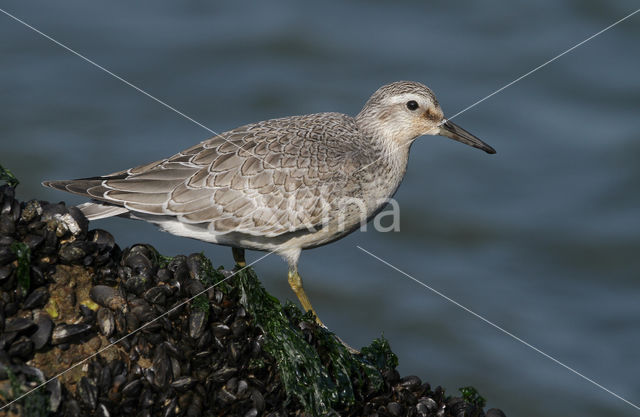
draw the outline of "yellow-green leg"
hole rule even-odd
[[[246,265],[245,256],[245,250],[242,248],[232,247],[232,251],[234,260],[237,266],[243,269]]]
[[[315,317],[316,322],[321,326],[327,329],[327,328],[322,322],[313,308],[303,288],[302,281],[300,276],[297,271],[297,267],[290,264],[290,268],[288,274],[288,281],[292,289],[298,298],[303,307],[307,312],[312,311]],[[352,354],[359,354],[360,352],[347,344],[343,341],[339,337],[335,336]]]
[[[312,311],[315,317],[316,322],[321,326],[326,328],[319,318],[312,306],[303,288],[302,280],[296,269],[290,269],[288,273],[288,281],[290,286],[298,298],[305,311]]]

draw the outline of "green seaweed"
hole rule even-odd
[[[27,396],[22,399],[24,408],[24,417],[40,417],[49,415],[49,398],[47,394],[44,386],[32,392]]]
[[[482,397],[474,387],[470,386],[466,386],[464,387],[458,388],[462,395],[463,400],[476,406],[483,409],[486,404],[486,400]]]
[[[257,325],[264,331],[266,338],[264,347],[274,358],[278,364],[281,378],[288,395],[296,397],[305,409],[315,415],[326,415],[333,413],[332,404],[336,403],[339,397],[336,386],[322,364],[317,352],[313,349],[291,325],[279,301],[264,290],[258,280],[254,272],[247,268],[237,272],[237,281],[241,291],[241,303],[253,317]]]
[[[1,165],[0,166],[0,181],[4,181],[5,182],[11,187],[15,188],[19,183],[19,181],[11,171],[5,168]]]
[[[265,368],[266,365],[267,367],[267,364],[263,358],[251,358],[249,361],[248,365],[248,369],[255,371],[258,370]]]
[[[191,304],[192,308],[205,312],[208,318],[210,307],[209,300],[206,294],[199,294],[193,299]]]
[[[382,335],[380,338],[373,341],[370,346],[361,348],[361,353],[367,360],[381,370],[394,369],[398,366],[398,358],[392,351],[388,341]]]
[[[324,366],[335,386],[335,393],[333,397],[337,394],[337,399],[333,405],[339,405],[346,409],[355,403],[354,389],[351,380],[352,376],[356,381],[357,385],[363,385],[367,382],[362,378],[359,365],[370,366],[365,363],[359,363],[359,357],[351,354],[344,344],[339,341],[336,336],[324,328],[316,326],[314,317],[312,312],[303,313],[299,308],[288,301],[282,309],[293,326],[299,328],[302,322],[313,334],[312,341],[322,366]]]
[[[159,268],[166,268],[169,264],[174,258],[175,257],[168,256],[158,253],[157,257],[158,263]]]
[[[202,253],[200,255],[200,270],[199,270],[196,278],[200,280],[205,286],[207,288],[213,286],[227,294],[231,288],[225,280],[225,278],[223,274],[213,266],[212,262]]]
[[[44,386],[32,392],[23,398],[17,401],[17,403],[22,405],[21,415],[25,417],[41,417],[49,415],[49,399]],[[17,398],[26,392],[21,383],[13,372],[9,367],[4,367],[10,383],[11,393],[0,391],[1,395],[8,399]]]
[[[16,271],[18,283],[24,294],[28,293],[30,286],[30,270],[31,256],[30,249],[24,242],[14,241],[10,247],[11,251],[17,256],[18,266]]]
[[[383,380],[379,370],[397,366],[397,357],[392,353],[386,340],[380,338],[364,349],[362,354],[354,354],[333,334],[326,329],[316,325],[312,313],[302,313],[299,308],[289,302],[282,306],[279,301],[264,290],[253,271],[249,269],[238,271],[238,286],[241,291],[241,303],[253,317],[256,323],[264,332],[266,338],[264,348],[277,362],[281,379],[288,395],[297,399],[308,413],[315,415],[330,415],[336,413],[334,407],[345,411],[356,402],[355,393],[368,385],[371,392],[382,388]]]

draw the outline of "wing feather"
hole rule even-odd
[[[241,127],[209,139],[169,158],[104,176],[76,180],[46,182],[45,185],[90,197],[99,202],[87,204],[86,209],[95,211],[97,216],[119,215],[127,210],[165,216],[170,215],[185,223],[209,223],[209,229],[214,233],[238,232],[250,234],[273,236],[320,224],[327,204],[340,193],[349,193],[347,168],[355,165],[348,160],[363,148],[357,146],[360,139],[354,120],[346,115],[330,113],[271,120]]]

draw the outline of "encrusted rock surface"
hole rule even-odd
[[[332,334],[316,326],[311,318],[289,303],[283,307],[262,289],[251,270],[235,272],[214,268],[202,254],[165,258],[149,245],[142,244],[121,250],[107,231],[89,228],[87,221],[77,208],[37,201],[21,203],[14,198],[14,189],[7,185],[0,186],[0,408],[53,376],[59,377],[0,411],[1,416],[276,416],[325,414],[355,416],[503,416],[500,410],[483,411],[484,400],[472,389],[464,389],[459,397],[448,397],[440,386],[433,388],[415,376],[401,377],[395,369],[398,361],[385,340],[377,340],[359,354],[349,353]]]

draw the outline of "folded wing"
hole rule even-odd
[[[169,158],[127,170],[103,176],[74,180],[44,182],[46,186],[89,197],[94,201],[80,206],[89,219],[95,219],[130,213],[142,213],[148,216],[172,216],[184,223],[208,223],[212,233],[240,232],[253,235],[274,236],[321,224],[325,211],[333,198],[345,192],[345,166],[355,150],[350,148],[350,138],[335,140],[338,135],[356,135],[358,129],[344,129],[345,124],[354,123],[350,117],[338,114],[328,114],[338,119],[334,124],[326,123],[327,114],[276,119],[241,127],[204,141]],[[322,117],[323,123],[318,123],[317,117]]]

